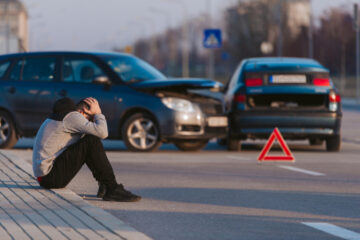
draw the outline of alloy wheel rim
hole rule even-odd
[[[137,119],[130,124],[128,129],[127,132],[128,139],[132,146],[133,146],[138,149],[145,150],[149,149],[155,145],[158,139],[158,131],[154,123],[154,122],[149,119],[143,118],[139,118],[141,119]]]
[[[10,127],[8,122],[5,118],[0,116],[0,144],[2,144],[6,142],[9,136],[8,136],[10,132],[9,129]]]

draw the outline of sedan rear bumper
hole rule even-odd
[[[292,139],[303,139],[311,137],[323,137],[340,134],[341,114],[333,113],[302,113],[301,115],[296,113],[267,114],[263,113],[244,113],[233,115],[230,119],[231,129],[230,133],[232,137],[244,139],[249,138],[268,138],[276,126],[285,138]]]

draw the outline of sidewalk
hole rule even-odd
[[[29,239],[34,239],[38,240],[43,239],[112,239],[149,240],[150,238],[134,229],[128,226],[123,222],[100,208],[90,205],[80,197],[68,189],[47,190],[39,186],[32,174],[32,168],[29,164],[8,152],[0,150],[0,236],[1,240],[14,239],[24,240]]]

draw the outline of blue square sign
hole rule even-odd
[[[204,31],[204,35],[203,46],[206,48],[220,48],[222,45],[222,41],[221,30],[219,29],[205,29]]]

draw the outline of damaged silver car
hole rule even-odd
[[[5,55],[0,56],[0,87],[1,91],[0,104],[0,117],[2,125],[0,135],[0,148],[12,148],[20,136],[34,136],[40,125],[50,113],[53,103],[58,99],[65,96],[77,101],[89,96],[98,99],[103,112],[107,118],[110,139],[122,139],[129,149],[135,151],[154,151],[164,142],[174,143],[180,150],[198,150],[204,148],[211,138],[224,137],[226,133],[228,121],[223,111],[221,98],[217,98],[209,91],[219,91],[222,85],[215,81],[199,79],[168,79],[157,70],[145,62],[131,55],[112,53],[69,52],[42,52],[40,53],[28,53]]]

